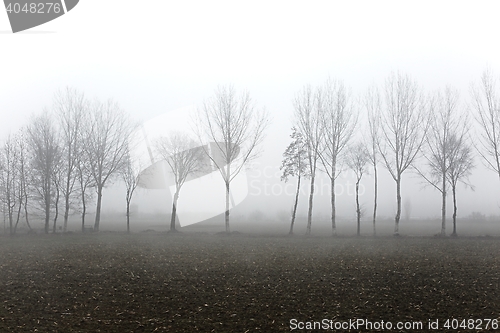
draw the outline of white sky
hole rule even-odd
[[[71,85],[91,97],[114,98],[126,110],[138,118],[145,119],[188,105],[200,105],[204,99],[210,96],[218,84],[233,84],[237,90],[247,89],[258,105],[265,107],[273,115],[273,124],[268,133],[262,164],[279,166],[281,154],[287,144],[293,109],[291,99],[304,84],[320,84],[329,76],[342,79],[357,93],[361,93],[372,83],[382,84],[391,71],[399,70],[410,74],[428,90],[440,88],[450,83],[461,90],[463,99],[467,99],[470,82],[478,80],[483,70],[488,66],[500,76],[500,44],[498,40],[500,3],[496,1],[273,1],[153,1],[82,0],[71,12],[53,21],[20,34],[11,34],[6,12],[0,10],[0,132],[2,138],[26,122],[30,115],[50,106],[55,90]],[[479,178],[475,194],[463,192],[472,210],[497,212],[500,197],[498,179],[493,173],[486,173],[484,180]],[[387,180],[386,192],[392,202],[394,185]],[[438,193],[426,189],[430,195],[439,207]],[[283,209],[289,210],[289,199],[285,197]],[[371,179],[366,179],[366,187],[371,186]],[[414,184],[413,190],[419,192],[419,186]]]

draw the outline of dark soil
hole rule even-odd
[[[425,327],[421,330],[391,330],[403,332],[429,331],[428,320],[439,320],[440,330],[433,331],[479,332],[475,329],[443,329],[446,319],[500,319],[500,240],[492,238],[415,238],[399,237],[369,238],[293,237],[238,235],[211,235],[151,233],[135,234],[98,233],[100,234],[34,235],[0,238],[0,332],[267,332],[290,331],[292,319],[303,321],[366,319],[375,322],[421,321]],[[365,328],[350,328],[351,332],[370,331]]]

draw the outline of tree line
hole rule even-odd
[[[306,234],[310,233],[311,229],[315,180],[318,171],[324,172],[331,181],[331,212],[332,234],[336,236],[335,180],[343,170],[351,169],[356,177],[356,206],[357,234],[360,234],[361,211],[359,201],[359,184],[362,177],[371,167],[374,177],[374,199],[372,219],[374,236],[376,232],[378,181],[378,166],[382,164],[396,184],[396,207],[394,235],[398,235],[402,208],[401,194],[402,177],[405,172],[415,172],[429,185],[441,193],[441,235],[446,235],[446,197],[451,192],[453,200],[453,229],[452,236],[456,236],[457,202],[457,186],[460,182],[472,188],[469,178],[476,164],[474,154],[476,150],[486,165],[500,176],[500,97],[496,79],[490,71],[484,71],[479,84],[471,85],[470,102],[461,101],[457,90],[449,86],[439,91],[426,93],[420,85],[408,75],[400,72],[389,75],[382,86],[371,86],[361,98],[354,98],[342,81],[329,79],[323,84],[316,87],[306,86],[293,99],[295,123],[291,135],[292,141],[284,152],[281,166],[283,182],[292,177],[297,177],[297,190],[292,210],[289,234],[293,234],[299,190],[302,178],[309,178],[309,196]],[[477,125],[474,132],[471,124],[475,121]]]
[[[103,188],[114,180],[125,168],[129,151],[128,140],[134,128],[133,123],[127,113],[111,100],[104,102],[89,99],[74,89],[68,88],[55,94],[53,108],[31,117],[28,123],[16,132],[9,134],[0,151],[0,199],[8,220],[10,233],[14,234],[20,221],[24,220],[31,230],[30,217],[42,215],[44,222],[44,232],[48,233],[52,223],[52,232],[56,232],[57,221],[62,217],[63,231],[67,230],[68,218],[72,211],[80,211],[82,231],[85,227],[85,219],[88,205],[96,196],[96,211],[94,229],[99,231]]]
[[[485,71],[479,84],[472,85],[470,102],[461,101],[457,90],[451,87],[427,94],[411,76],[399,72],[389,75],[382,86],[371,86],[362,97],[355,97],[342,81],[331,79],[315,87],[306,84],[293,98],[293,116],[292,141],[283,154],[281,179],[285,181],[297,177],[297,191],[294,199],[289,233],[293,232],[302,178],[309,179],[309,192],[306,235],[311,232],[316,178],[319,171],[325,173],[330,181],[332,235],[337,235],[335,183],[341,172],[351,169],[356,177],[356,214],[358,234],[362,214],[359,201],[359,183],[370,168],[374,176],[373,234],[376,234],[378,175],[380,164],[388,171],[396,186],[396,208],[394,234],[398,236],[402,207],[401,197],[402,175],[406,172],[413,172],[442,194],[442,236],[446,233],[446,198],[450,191],[453,197],[453,235],[456,235],[457,201],[457,186],[460,182],[472,187],[468,178],[475,166],[474,151],[478,152],[486,165],[500,176],[500,101],[496,80],[490,71]],[[88,204],[96,204],[93,229],[99,231],[103,189],[120,178],[126,186],[127,231],[130,231],[130,203],[144,173],[134,160],[131,136],[139,126],[116,102],[92,100],[71,87],[56,93],[53,108],[31,117],[28,124],[6,138],[0,150],[0,201],[9,223],[10,234],[14,234],[21,220],[31,229],[30,216],[43,216],[45,233],[56,231],[57,221],[62,217],[63,231],[67,230],[68,218],[72,211],[81,215],[81,227],[84,232]],[[270,116],[265,110],[257,108],[247,91],[238,95],[231,85],[216,88],[214,95],[203,103],[192,125],[192,133],[171,132],[153,142],[154,155],[166,162],[175,182],[170,229],[175,232],[176,210],[182,186],[190,176],[217,170],[225,185],[225,230],[230,233],[229,219],[231,183],[245,166],[260,155]],[[471,120],[475,120],[479,132],[472,131]]]
[[[133,155],[134,146],[133,133],[140,127],[117,103],[110,100],[103,102],[86,98],[83,93],[71,88],[67,88],[55,95],[53,108],[31,117],[28,124],[15,133],[8,136],[0,150],[0,200],[9,225],[10,234],[15,234],[20,221],[24,221],[31,231],[30,217],[43,215],[45,233],[56,232],[57,222],[63,214],[63,232],[67,230],[68,219],[72,211],[81,215],[81,230],[85,231],[88,204],[95,203],[95,218],[92,229],[99,232],[103,189],[120,178],[125,185],[127,231],[130,232],[130,204],[136,188],[140,185],[141,177],[148,177],[146,168],[137,165]],[[166,162],[174,180],[175,186],[170,224],[170,231],[175,232],[176,210],[181,189],[188,178],[193,175],[218,170],[225,185],[226,191],[225,228],[229,233],[230,189],[231,182],[249,162],[259,156],[259,147],[264,137],[264,131],[268,124],[269,116],[264,110],[258,110],[247,92],[237,96],[233,87],[218,87],[213,98],[206,100],[195,121],[193,133],[173,132],[158,138],[153,142],[153,153],[159,159]]]

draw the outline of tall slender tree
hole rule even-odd
[[[16,147],[14,138],[10,134],[0,150],[0,190],[1,188],[0,198],[3,205],[6,209],[9,223],[9,231],[12,236],[15,231],[14,223],[15,217],[16,205],[18,205],[18,201],[16,199],[18,173],[17,166],[19,157],[19,153]]]
[[[18,203],[18,223],[21,211],[21,206],[24,211],[24,217],[26,224],[30,230],[32,229],[29,220],[28,203],[29,195],[31,187],[29,180],[31,176],[29,165],[29,154],[27,151],[28,147],[27,138],[26,128],[21,128],[16,136],[16,143],[19,154],[17,169],[18,175],[17,197]]]
[[[53,119],[47,111],[42,114],[34,117],[27,128],[29,147],[31,157],[32,179],[35,191],[35,195],[40,203],[45,217],[45,233],[49,232],[50,213],[52,202],[54,174],[55,169],[59,165],[61,156],[59,142],[59,138],[53,124]]]
[[[367,113],[368,126],[369,136],[365,137],[368,155],[368,158],[373,167],[374,183],[374,200],[372,220],[373,228],[373,235],[376,236],[376,223],[378,200],[378,168],[377,170],[378,162],[378,143],[380,132],[380,125],[381,103],[380,94],[377,88],[375,87],[370,88],[365,97],[365,106]]]
[[[61,179],[60,190],[63,196],[64,204],[64,218],[63,231],[66,232],[71,204],[71,200],[74,196],[78,177],[77,165],[79,156],[83,152],[81,131],[83,130],[84,115],[88,110],[89,105],[83,94],[72,88],[67,87],[64,91],[60,91],[55,95],[54,102],[54,109],[58,117],[62,143],[61,148],[61,153],[62,171],[63,175]]]
[[[322,147],[323,139],[323,124],[322,109],[320,109],[315,101],[315,97],[311,86],[305,86],[295,97],[293,101],[295,122],[298,129],[304,137],[305,143],[307,150],[307,157],[309,169],[310,186],[308,206],[307,225],[306,234],[310,234],[311,230],[315,184],[316,173]]]
[[[289,234],[293,234],[293,231],[295,220],[300,190],[301,180],[302,177],[307,177],[309,168],[307,156],[307,148],[303,136],[296,127],[293,127],[291,137],[293,141],[288,146],[283,154],[283,160],[280,169],[282,172],[281,181],[287,182],[290,177],[297,177],[297,187],[291,215],[291,220]]]
[[[7,217],[9,221],[9,231],[11,235],[15,234],[23,213],[25,214],[25,220],[29,229],[32,229],[28,219],[27,197],[28,199],[28,168],[28,159],[26,149],[26,138],[23,128],[17,133],[9,135],[0,150],[0,200],[7,212]]]
[[[88,162],[89,170],[92,176],[97,194],[97,200],[94,230],[99,232],[101,214],[102,198],[103,190],[105,186],[113,181],[125,164],[129,137],[133,131],[134,127],[127,114],[114,102],[110,100],[105,103],[97,101],[92,105],[88,123],[85,128],[85,134],[83,147],[83,151]]]
[[[397,209],[395,219],[394,235],[399,235],[399,223],[401,215],[401,189],[402,175],[412,164],[424,143],[429,123],[424,101],[417,83],[408,76],[400,73],[392,73],[386,81],[385,86],[385,103],[381,118],[381,140],[378,141],[379,151],[386,167],[396,184],[396,193]]]
[[[92,189],[96,187],[90,170],[90,166],[88,160],[86,160],[85,156],[81,156],[78,160],[76,167],[78,179],[78,194],[80,197],[81,211],[80,209],[81,217],[81,229],[83,233],[85,230],[85,220],[87,212],[87,206],[90,200],[91,201],[93,197],[93,193]]]
[[[140,170],[136,169],[133,162],[130,152],[130,147],[126,155],[125,166],[121,172],[123,181],[124,181],[126,188],[126,209],[127,229],[127,233],[130,233],[130,206],[132,198],[136,189],[138,185],[138,177],[140,173]]]
[[[457,235],[456,229],[457,207],[456,192],[457,184],[461,182],[472,189],[475,189],[470,183],[468,179],[474,166],[474,159],[471,146],[467,143],[467,139],[465,135],[452,135],[449,139],[449,167],[447,170],[447,180],[451,186],[453,201],[453,231],[451,236],[456,237]]]
[[[171,173],[174,179],[175,187],[175,192],[173,198],[170,226],[170,232],[176,232],[175,221],[176,223],[177,207],[178,201],[181,189],[186,180],[205,169],[209,162],[207,156],[202,147],[197,147],[197,143],[187,135],[180,132],[175,132],[167,136],[159,138],[155,145],[156,151],[160,158],[166,161],[169,167]]]
[[[53,228],[53,233],[57,233],[56,232],[57,221],[59,217],[59,203],[63,186],[63,178],[64,170],[61,164],[55,166],[53,173],[52,179],[53,183],[53,205],[54,209]],[[61,159],[62,161],[62,154]]]
[[[320,111],[321,117],[323,136],[322,147],[319,152],[319,156],[325,171],[330,180],[332,234],[336,236],[336,209],[335,182],[341,171],[339,166],[340,156],[347,145],[351,138],[357,123],[357,115],[350,99],[350,95],[342,81],[328,79],[324,85],[317,90],[316,100],[317,106]]]
[[[347,166],[353,171],[356,177],[355,190],[356,207],[357,225],[357,235],[360,236],[360,225],[361,217],[362,213],[359,201],[359,188],[360,182],[363,176],[367,172],[366,167],[369,160],[369,154],[364,143],[360,142],[356,144],[349,147],[346,159]]]
[[[229,220],[230,206],[230,185],[234,179],[248,163],[258,157],[260,152],[258,148],[264,137],[264,132],[269,122],[269,116],[267,112],[256,110],[248,92],[244,92],[241,96],[237,97],[235,90],[232,86],[226,87],[221,86],[217,88],[214,96],[205,102],[202,109],[198,114],[196,127],[198,137],[202,143],[202,147],[207,155],[218,170],[224,181],[226,190],[225,225],[226,233],[230,232]],[[215,148],[210,153],[205,145],[207,141],[214,143]]]
[[[467,132],[467,123],[466,118],[460,111],[458,92],[448,86],[443,93],[437,93],[432,100],[430,104],[431,119],[429,129],[424,147],[424,156],[427,161],[428,173],[415,166],[415,169],[418,173],[430,185],[441,193],[441,236],[446,236],[446,198],[448,191],[448,183],[447,181],[448,171],[451,166],[451,160],[456,138],[464,138]]]

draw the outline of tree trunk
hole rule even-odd
[[[226,198],[225,217],[225,227],[226,233],[230,233],[229,220],[229,205],[230,185],[229,181],[226,181]]]
[[[336,198],[335,193],[336,163],[336,154],[334,154],[334,156],[332,160],[331,173],[331,210],[332,232],[332,236],[336,236],[337,235],[336,226],[336,211],[335,200]]]
[[[442,186],[441,192],[442,194],[442,221],[441,232],[441,236],[445,236],[446,234],[446,180],[445,173],[443,173]]]
[[[50,186],[47,192],[46,191],[45,200],[45,233],[48,234],[49,232],[50,213]]]
[[[361,214],[359,202],[359,186],[360,180],[358,179],[356,183],[356,204],[357,222],[357,236],[360,236],[360,222]]]
[[[25,217],[26,222],[30,230],[32,229],[29,222],[28,209],[27,202],[28,202],[27,198],[27,194],[25,192],[24,196],[25,195],[24,203]]]
[[[332,232],[332,236],[336,236],[337,235],[336,226],[336,216],[335,197],[335,177],[332,177],[331,180],[331,212]]]
[[[85,227],[84,229],[85,223],[86,207],[85,192],[85,191],[86,190],[82,189],[82,216],[81,214],[82,220],[82,233],[85,231]]]
[[[225,181],[226,189],[226,197],[225,218],[225,227],[226,233],[230,234],[229,219],[229,209],[230,191],[230,187],[231,173],[230,171],[231,163],[228,163],[227,165]]]
[[[308,212],[308,219],[307,226],[306,235],[310,235],[311,231],[312,214],[313,206],[314,186],[315,175],[314,174],[311,176],[310,185],[309,205]]]
[[[56,223],[58,216],[58,207],[59,195],[59,191],[57,191],[55,205],[55,214],[53,222],[53,233],[56,233]]]
[[[29,222],[28,211],[28,198],[26,186],[26,178],[25,171],[24,162],[21,162],[21,183],[22,199],[24,207],[26,224],[31,231],[32,229]]]
[[[9,219],[9,231],[10,235],[13,235],[13,230],[14,232],[13,225],[13,216],[12,209],[10,205],[10,202],[8,206],[9,208],[9,213],[8,211]]]
[[[95,220],[94,231],[99,231],[100,217],[101,212],[102,194],[102,186],[98,186],[97,195],[97,203]]]
[[[68,170],[66,181],[66,192],[64,193],[65,195],[65,206],[64,217],[63,232],[66,232],[67,228],[68,219],[69,215],[69,211],[70,205],[69,206],[70,188],[70,181],[71,173],[69,167]]]
[[[299,173],[298,178],[297,188],[294,205],[292,213],[290,229],[289,233],[290,235],[293,234],[293,230],[296,214],[300,189],[301,177]]]
[[[127,233],[130,233],[130,215],[130,201],[127,194],[126,207],[127,205],[126,210],[127,226]]]
[[[172,209],[170,225],[170,230],[171,232],[175,232],[176,231],[176,227],[175,223],[176,219],[176,210],[179,192],[179,190],[177,189],[175,194],[174,195]],[[228,221],[226,221],[226,230],[227,232],[228,225]]]
[[[455,185],[452,185],[453,203],[454,207],[453,216],[453,231],[452,236],[456,237],[457,236],[456,229],[456,222],[457,212],[456,193],[456,189]]]
[[[22,203],[20,200],[19,205],[17,212],[16,222],[14,228],[14,234],[16,233],[17,227],[20,220],[20,215],[22,208]]]
[[[397,236],[399,235],[399,223],[401,215],[401,179],[399,175],[396,181],[397,191],[397,212],[395,218],[395,222],[394,235]]]
[[[84,229],[85,223],[86,207],[87,206],[83,205],[82,214],[82,232],[86,231],[84,230],[85,228]]]
[[[17,228],[20,218],[19,214],[16,220],[16,224],[15,222],[13,234],[15,234],[17,229]]]
[[[67,230],[67,226],[69,215],[69,207],[70,209],[69,202],[69,196],[67,193],[65,196],[65,208],[64,217],[63,232],[66,232]]]
[[[377,168],[375,163],[374,166],[374,200],[373,219],[373,234],[375,237],[376,233],[376,221],[377,203],[378,187]]]

